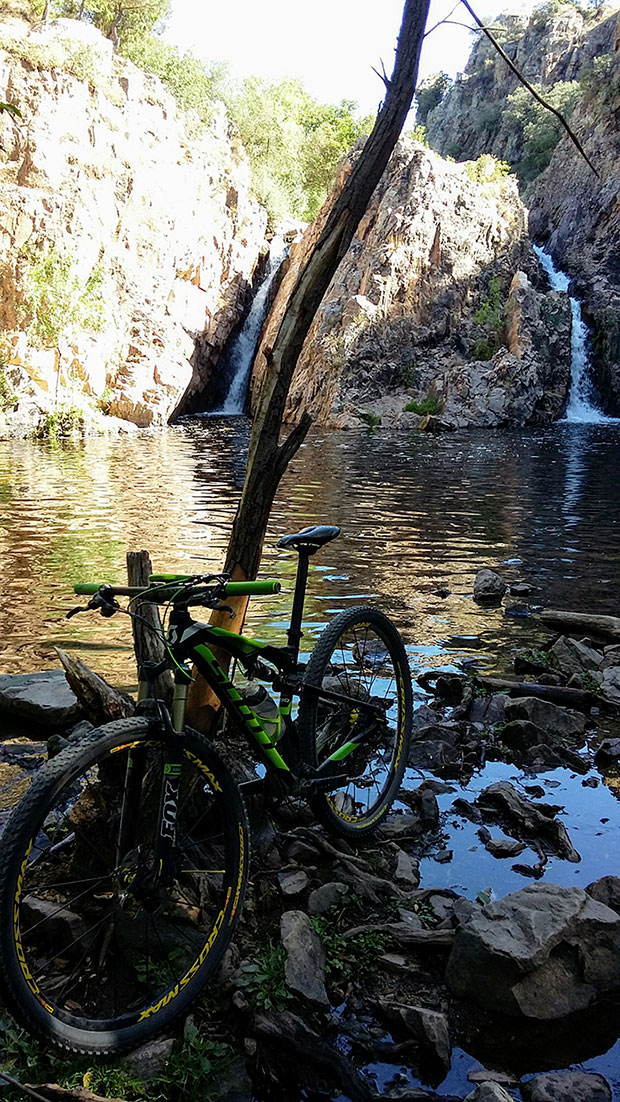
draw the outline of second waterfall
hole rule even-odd
[[[240,415],[244,413],[246,396],[252,365],[261,331],[269,306],[271,288],[275,277],[289,249],[281,237],[275,237],[271,244],[266,277],[259,288],[243,326],[233,341],[228,352],[231,371],[230,389],[220,408],[214,412],[223,415]]]

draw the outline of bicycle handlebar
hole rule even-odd
[[[191,581],[197,586],[201,585],[200,581],[192,576],[182,575],[151,575],[149,587],[110,586],[111,595],[137,597],[141,595],[148,600],[150,590],[152,596],[159,598],[163,601],[169,600],[173,593],[178,592],[182,584]],[[271,595],[279,593],[281,589],[280,581],[270,579],[265,580],[230,582],[223,584],[221,591],[221,597],[263,595]],[[79,595],[96,595],[105,583],[79,583],[74,586],[74,592]],[[175,589],[174,583],[180,583],[179,589]],[[164,584],[156,584],[161,580]]]

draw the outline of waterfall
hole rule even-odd
[[[214,412],[224,415],[243,415],[246,393],[256,349],[269,304],[269,293],[274,279],[288,251],[288,247],[281,237],[275,237],[271,244],[266,275],[253,300],[251,308],[241,329],[231,343],[228,354],[232,377],[229,391],[220,409]]]
[[[589,330],[582,318],[580,301],[569,295],[572,317],[571,346],[571,379],[568,402],[564,417],[565,421],[576,423],[609,423],[616,420],[603,414],[597,406],[589,371],[590,361]],[[566,274],[556,269],[552,257],[540,247],[534,246],[535,251],[548,277],[553,290],[568,291],[570,279]]]

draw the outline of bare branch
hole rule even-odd
[[[570,127],[563,115],[538,93],[522,74],[514,63],[506,53],[489,29],[485,27],[470,5],[468,0],[461,0],[461,2],[479,27],[518,79],[542,106],[556,116],[571,140],[596,176],[600,178],[599,174],[586,153],[581,143]]]
[[[381,60],[381,64],[382,72],[380,73],[376,68],[372,67],[372,71],[381,79],[387,90],[389,90],[390,84],[390,80],[386,72],[385,67],[383,60]]]
[[[460,0],[456,0],[458,1],[448,14],[447,16],[437,22],[434,26],[429,29],[425,31],[424,38],[428,37],[431,34],[440,26],[449,22],[452,15],[457,9],[460,3]]]

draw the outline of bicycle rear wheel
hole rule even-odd
[[[217,968],[240,914],[246,886],[249,855],[247,818],[239,790],[221,759],[202,737],[187,729],[181,750],[182,768],[170,882],[162,883],[154,866],[155,839],[160,823],[160,803],[164,780],[165,752],[161,729],[141,718],[113,722],[57,756],[43,768],[8,822],[0,844],[0,975],[7,1004],[16,1019],[33,1032],[73,1051],[106,1053],[131,1048],[160,1033],[193,1002]],[[131,816],[122,815],[123,795],[131,792]]]
[[[413,708],[410,671],[401,637],[392,622],[380,611],[371,607],[359,607],[342,612],[323,631],[312,653],[305,673],[298,718],[299,737],[304,760],[314,770],[335,754],[339,755],[329,770],[347,776],[330,790],[318,792],[310,798],[311,809],[327,828],[349,840],[370,834],[379,826],[394,800],[406,766],[410,740]],[[347,699],[321,699],[320,688]]]

